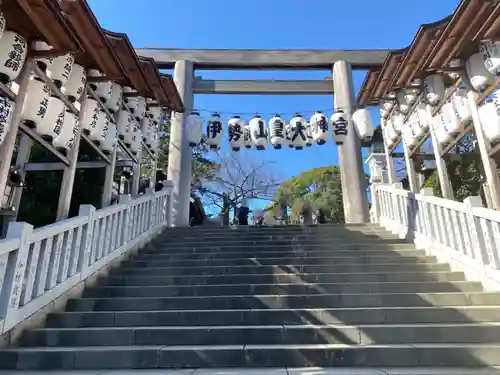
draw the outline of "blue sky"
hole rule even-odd
[[[370,49],[403,48],[409,44],[421,24],[434,22],[449,15],[459,4],[460,0],[421,0],[417,2],[396,0],[239,0],[87,0],[103,28],[127,33],[135,47],[188,48],[339,49]],[[322,109],[330,115],[333,109],[333,98],[329,96],[302,96],[196,95],[195,108],[219,111],[226,120],[235,112],[249,114],[243,117],[248,120],[255,111],[263,114],[280,113],[288,119],[298,110],[307,118],[316,109]],[[310,168],[338,163],[336,147],[331,140],[326,145],[313,147],[302,151],[288,150],[246,151],[250,158],[275,161],[283,178],[290,177]],[[321,79],[331,74],[327,71],[201,71],[196,74],[204,78],[221,79]],[[356,93],[363,82],[365,72],[359,71],[353,74]]]

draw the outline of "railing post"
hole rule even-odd
[[[393,211],[391,219],[391,229],[394,233],[395,230],[398,234],[401,232],[402,218],[400,214],[399,205],[399,199],[396,190],[403,190],[403,186],[402,183],[398,182],[399,183],[393,183],[392,185],[393,189],[392,198],[392,209]]]
[[[18,318],[17,314],[20,306],[21,296],[29,253],[29,238],[33,231],[33,225],[23,222],[13,222],[9,224],[7,232],[7,239],[14,238],[20,238],[20,244],[19,249],[9,253],[4,280],[0,293],[0,316],[5,314],[4,326],[3,328],[4,332],[15,326],[18,322]]]
[[[125,204],[127,207],[125,212],[125,216],[123,222],[122,236],[123,240],[122,246],[124,246],[128,243],[130,236],[131,215],[130,208],[130,201],[132,200],[131,195],[127,194],[125,195],[120,195],[119,198],[119,203],[121,204]]]
[[[148,225],[147,232],[150,233],[152,232],[155,226],[155,217],[156,207],[155,203],[156,203],[155,189],[150,187],[146,189],[145,194],[149,197],[149,201],[148,203],[149,209],[148,216],[147,221],[148,219]]]
[[[425,231],[422,246],[426,248],[431,245],[433,236],[432,218],[432,214],[426,198],[434,196],[434,193],[432,188],[427,187],[420,190],[420,194],[422,198],[422,204],[424,223]]]
[[[466,208],[467,225],[467,229],[469,233],[473,255],[474,258],[479,261],[483,264],[489,264],[490,258],[488,254],[484,253],[483,249],[487,252],[487,246],[484,246],[484,238],[481,230],[477,225],[473,212],[473,207],[483,207],[482,199],[478,196],[473,196],[465,198],[463,202]]]
[[[85,230],[82,236],[83,245],[79,248],[82,253],[81,258],[82,259],[81,266],[81,280],[84,280],[88,275],[91,260],[93,253],[94,245],[93,247],[94,239],[94,228],[95,214],[96,210],[94,206],[90,205],[80,205],[79,210],[78,216],[87,216],[88,222]]]
[[[167,190],[168,194],[166,200],[166,207],[162,207],[162,209],[166,210],[165,214],[166,218],[166,227],[170,228],[173,224],[173,182],[171,181],[165,181],[164,184],[164,189]]]

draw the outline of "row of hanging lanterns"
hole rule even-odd
[[[161,114],[161,107],[154,105],[151,99],[135,96],[132,87],[123,87],[112,81],[89,83],[90,88],[108,111],[115,116],[116,124],[111,121],[106,113],[92,95],[88,93],[83,108],[81,130],[106,154],[113,152],[118,136],[132,152],[137,155],[143,142],[154,154],[158,145],[158,126]],[[21,121],[62,152],[66,152],[72,148],[80,126],[78,119],[49,88],[42,78],[33,73],[28,82],[27,90],[21,113]],[[75,62],[74,55],[69,53],[61,56],[34,59],[35,63],[72,103],[80,101],[84,93],[87,77],[102,77],[103,73],[94,69],[87,70]],[[26,61],[28,42],[19,34],[10,30],[5,30],[6,20],[0,12],[0,83],[8,84],[18,77]],[[15,104],[6,97],[0,97],[0,144],[2,143],[10,127],[10,121]],[[33,48],[38,51],[50,51],[53,47],[42,41],[34,41]],[[123,96],[126,92],[133,96]]]
[[[238,151],[242,148],[264,150],[270,142],[274,149],[280,149],[287,146],[299,150],[314,144],[323,145],[327,142],[329,122],[326,115],[317,110],[308,121],[297,113],[288,123],[277,114],[268,121],[257,114],[247,124],[238,116],[233,116],[227,123],[230,148],[234,151]],[[205,133],[203,135],[203,121],[200,116],[199,112],[193,111],[187,118],[188,139],[189,145],[193,147],[199,144],[203,138],[211,150],[220,150],[224,129],[222,119],[218,113],[214,113],[207,122]],[[356,132],[361,139],[368,140],[372,137],[374,131],[369,111],[365,109],[359,109],[353,113],[352,118]],[[330,118],[334,140],[338,144],[342,144],[349,131],[348,121],[343,111],[337,111]]]

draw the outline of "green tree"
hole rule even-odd
[[[340,166],[330,166],[325,167],[316,168],[303,172],[299,175],[283,182],[277,190],[274,196],[274,202],[284,198],[289,208],[291,208],[291,214],[292,220],[297,219],[301,211],[305,205],[309,205],[316,209],[321,208],[325,214],[328,220],[343,222],[344,216],[342,201],[342,195],[340,171]]]

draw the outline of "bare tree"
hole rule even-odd
[[[273,171],[271,166],[275,162],[269,161],[256,162],[245,158],[243,156],[232,152],[230,156],[222,158],[218,172],[205,181],[199,190],[207,206],[216,206],[222,210],[234,208],[243,202],[244,199],[253,199],[272,200],[275,191],[283,181]]]

